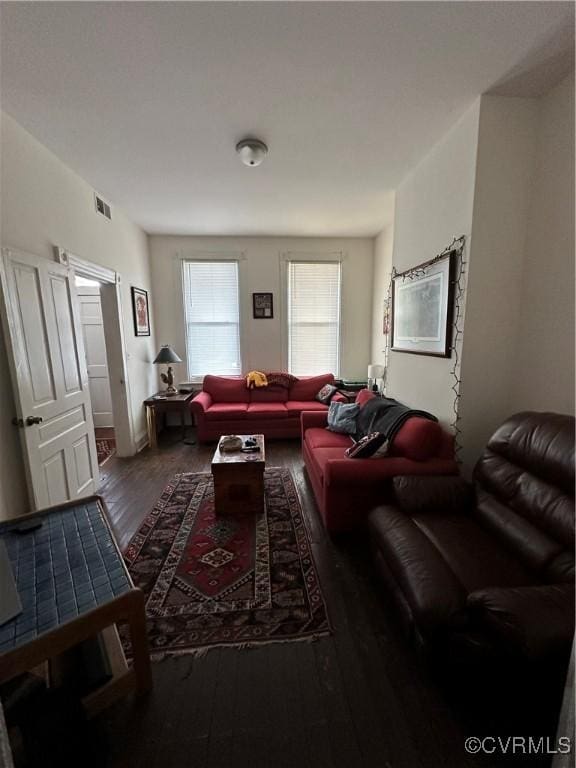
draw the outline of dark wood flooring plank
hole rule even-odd
[[[275,760],[271,764],[287,768],[300,762],[304,766],[308,766],[307,742],[305,730],[306,726],[300,694],[300,684],[295,669],[295,662],[292,652],[296,644],[274,644],[266,647],[269,665],[269,721],[271,725],[270,754]]]
[[[367,765],[364,761],[349,703],[341,676],[339,663],[333,641],[330,637],[315,644],[315,654],[319,683],[322,689],[322,700],[328,723],[331,742],[333,763],[336,768],[346,768],[351,765],[360,767]]]

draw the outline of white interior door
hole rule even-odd
[[[9,356],[16,408],[15,421],[20,430],[32,504],[36,508],[54,505],[96,492],[99,482],[99,475],[86,365],[72,270],[51,260],[3,248],[0,274],[3,299],[0,303]]]
[[[95,427],[113,427],[114,423],[103,320],[100,293],[100,287],[76,285],[86,359],[88,379],[91,399],[93,420]]]

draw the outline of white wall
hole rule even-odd
[[[392,269],[393,255],[394,229],[392,224],[383,230],[374,240],[374,267],[372,305],[372,330],[371,363],[384,365],[386,361],[386,345],[388,337],[384,332],[384,317],[387,301]]]
[[[509,415],[522,409],[547,410],[574,413],[574,78],[573,74],[541,100],[483,95],[400,185],[396,194],[393,265],[399,272],[434,256],[456,235],[467,234],[467,276],[463,341],[461,348],[459,415],[464,472],[468,474],[495,428]],[[445,424],[453,419],[452,361],[391,352],[389,356],[388,393],[404,402],[433,411]],[[388,264],[386,231],[376,241],[372,356],[381,350],[382,336],[377,303],[382,299]]]
[[[462,456],[466,471],[470,470],[493,432],[511,414],[511,387],[520,328],[521,294],[530,197],[532,189],[535,158],[537,100],[488,95],[481,98],[478,152],[466,311],[465,331],[461,371],[461,400],[460,409],[463,449]]]
[[[149,241],[153,284],[153,298],[158,342],[172,344],[183,359],[185,351],[184,325],[182,321],[182,297],[180,263],[179,258],[210,254],[243,253],[245,257],[240,263],[241,308],[243,329],[242,358],[243,369],[278,370],[284,368],[282,306],[283,290],[281,254],[288,252],[311,254],[323,254],[340,251],[344,253],[342,265],[342,339],[341,376],[352,378],[365,377],[371,346],[372,280],[373,266],[373,240],[368,238],[340,239],[316,238],[278,238],[151,236]],[[273,292],[274,319],[252,319],[252,292]],[[187,379],[186,365],[182,365],[175,373],[177,380]]]
[[[53,259],[53,245],[59,245],[82,258],[116,270],[121,273],[124,328],[127,347],[131,407],[138,440],[146,434],[142,401],[155,390],[156,373],[151,363],[156,352],[154,336],[138,338],[134,337],[130,292],[131,284],[150,290],[150,278],[147,235],[114,207],[111,222],[95,213],[92,187],[65,165],[9,116],[2,112],[1,119],[1,244]],[[0,344],[0,487],[0,518],[21,513],[27,506],[24,476],[17,433],[10,423],[14,410],[4,345]]]
[[[574,329],[575,325],[574,310],[575,199],[574,186],[574,72],[538,103],[538,139],[535,176],[528,220],[526,247],[521,294],[521,305],[512,390],[511,411],[530,410],[551,411],[574,414]]]
[[[396,192],[393,257],[393,265],[399,273],[432,258],[449,245],[453,237],[464,234],[469,238],[471,233],[479,114],[479,99],[468,110],[454,126],[403,181]],[[451,389],[455,381],[450,374],[454,362],[450,359],[416,355],[390,351],[387,394],[409,405],[433,412],[445,426],[453,420],[454,393]]]

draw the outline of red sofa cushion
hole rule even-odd
[[[439,424],[430,420],[414,416],[408,419],[399,430],[395,437],[391,448],[390,455],[401,456],[417,461],[424,461],[438,455],[443,439],[443,431]]]
[[[315,400],[298,401],[288,400],[285,405],[289,413],[293,414],[297,414],[303,411],[316,411],[327,412],[329,407]]]
[[[286,387],[276,386],[270,386],[266,387],[249,390],[250,394],[250,402],[255,403],[265,403],[269,402],[280,403],[285,403],[288,399],[288,390]]]
[[[342,460],[344,456],[342,447],[321,447],[315,449],[311,454],[312,461],[316,466],[319,471],[323,485],[326,481],[326,465],[328,461],[335,460]]]
[[[314,401],[316,395],[325,384],[334,384],[334,377],[331,373],[318,376],[310,377],[300,379],[291,386],[289,393],[289,401]]]
[[[284,403],[260,402],[258,403],[249,403],[247,410],[247,418],[252,419],[287,418],[289,414]]]
[[[248,406],[247,404],[239,403],[214,403],[205,412],[207,421],[222,421],[234,419],[242,419],[246,417]]]
[[[323,448],[339,448],[341,453],[341,458],[343,455],[343,451],[352,445],[352,440],[350,436],[344,434],[332,432],[324,428],[314,427],[306,430],[305,439],[310,449]]]
[[[378,396],[373,392],[367,389],[363,389],[358,392],[355,399],[355,403],[362,407],[365,403],[374,398]]]
[[[206,375],[203,381],[203,390],[210,394],[214,403],[246,403],[250,402],[250,391],[246,386],[245,378],[222,377],[218,376]]]

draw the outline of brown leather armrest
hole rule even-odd
[[[474,624],[482,628],[513,652],[519,651],[528,659],[537,659],[569,653],[574,633],[574,585],[568,583],[564,584],[511,588],[487,588],[473,592],[468,596],[467,603],[471,619]]]
[[[466,592],[436,548],[412,520],[395,506],[383,505],[373,510],[369,516],[369,530],[373,548],[380,553],[397,582],[408,604],[417,623],[427,634],[447,628],[457,628],[463,625],[466,611]]]
[[[397,503],[402,510],[412,515],[428,512],[451,512],[468,511],[471,507],[474,497],[474,491],[472,485],[460,477],[456,476],[422,476],[405,475],[395,477],[393,481],[394,494]]]

